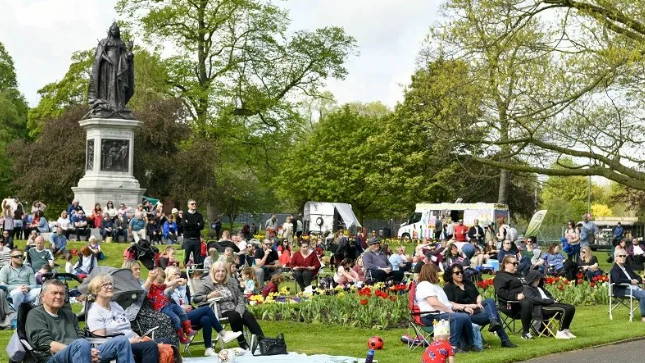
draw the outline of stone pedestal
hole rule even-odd
[[[86,151],[85,176],[80,179],[77,187],[72,187],[76,198],[86,211],[92,210],[97,202],[104,208],[108,200],[112,200],[117,209],[120,202],[134,208],[142,199],[145,189],[140,188],[140,184],[133,175],[134,131],[143,122],[134,120],[93,118],[79,121],[79,125],[86,130]]]

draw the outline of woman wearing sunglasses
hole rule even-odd
[[[501,341],[501,346],[507,348],[514,348],[516,347],[510,340],[503,328],[494,299],[483,299],[474,283],[467,279],[464,279],[464,270],[462,265],[458,264],[454,264],[444,272],[444,280],[445,284],[443,289],[450,303],[463,305],[463,311],[469,314],[471,321],[475,324],[482,326],[489,325],[488,331],[497,333]]]
[[[495,292],[499,302],[500,309],[506,314],[515,318],[519,317],[521,319],[523,332],[522,339],[534,339],[530,332],[532,316],[533,304],[523,295],[523,289],[526,282],[523,276],[518,273],[518,261],[516,255],[506,255],[501,262],[500,269],[494,279],[494,284]]]
[[[626,264],[627,254],[624,250],[617,250],[615,252],[615,263],[610,271],[610,279],[609,283],[614,284],[613,292],[616,297],[627,297],[631,295],[639,301],[641,319],[645,324],[645,291],[640,286],[643,282],[641,277],[633,271],[633,269]]]

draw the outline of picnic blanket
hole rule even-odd
[[[309,356],[305,354],[293,353],[293,352],[285,355],[265,356],[253,356],[249,351],[246,354],[235,358],[235,363],[289,363],[293,362],[304,363],[361,363],[365,361],[365,358],[358,358],[342,356],[334,356],[318,354]],[[183,357],[183,363],[212,363],[218,361],[212,357]]]

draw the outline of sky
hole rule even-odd
[[[403,88],[416,68],[417,55],[430,26],[438,20],[438,0],[287,0],[277,3],[289,9],[292,21],[291,30],[311,30],[325,26],[341,26],[357,40],[359,55],[351,57],[347,63],[349,73],[345,80],[329,80],[327,89],[332,92],[339,103],[380,101],[391,107],[402,100]],[[31,106],[36,106],[39,100],[37,90],[47,84],[61,79],[69,67],[71,54],[75,51],[91,48],[103,37],[112,21],[118,18],[114,8],[115,0],[0,0],[0,40],[14,60],[20,89]]]

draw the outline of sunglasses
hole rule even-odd
[[[191,203],[188,205],[196,205],[196,203]]]
[[[619,255],[616,257],[619,257],[624,258],[628,256],[626,255]]]
[[[455,275],[463,275],[463,272],[461,271],[453,271],[452,274]]]
[[[11,256],[11,258],[21,258],[24,256],[20,255],[13,255],[15,256]]]
[[[517,262],[509,262],[509,264],[512,264],[513,266],[517,266],[520,264]]]

